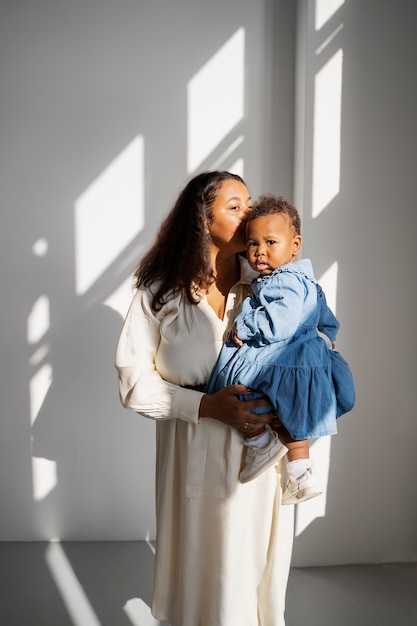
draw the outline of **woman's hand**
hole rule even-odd
[[[209,417],[220,421],[237,429],[248,437],[258,434],[264,430],[266,424],[277,419],[275,412],[271,413],[256,414],[249,411],[261,406],[269,405],[271,401],[266,397],[248,400],[239,400],[238,395],[252,393],[245,385],[236,384],[227,386],[213,394],[205,394],[202,398],[199,410],[199,418]]]

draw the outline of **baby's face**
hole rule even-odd
[[[301,236],[296,234],[290,220],[286,214],[281,213],[254,218],[248,222],[246,230],[247,240],[247,255],[250,266],[262,275],[270,274],[275,269],[283,265],[292,261],[300,249],[301,243]]]

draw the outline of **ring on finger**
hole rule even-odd
[[[249,422],[245,422],[244,427],[245,430],[247,430],[249,425]]]

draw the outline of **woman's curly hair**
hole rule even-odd
[[[233,179],[245,184],[241,176],[225,171],[202,172],[190,180],[180,194],[174,206],[162,223],[152,246],[141,260],[134,273],[136,288],[144,286],[152,289],[153,296],[152,305],[153,310],[157,311],[163,306],[167,295],[177,293],[183,289],[189,302],[196,304],[199,300],[195,290],[195,286],[206,290],[214,280],[214,274],[210,262],[210,247],[211,239],[207,229],[207,222],[213,219],[212,206],[221,185],[225,180]]]

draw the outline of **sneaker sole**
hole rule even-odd
[[[245,468],[244,467],[239,477],[239,481],[244,484],[253,480],[259,476],[265,471],[278,463],[288,452],[288,448],[284,445],[280,449],[274,456],[270,458],[268,462],[263,465],[254,472],[247,477],[242,477],[242,473],[243,473]]]

